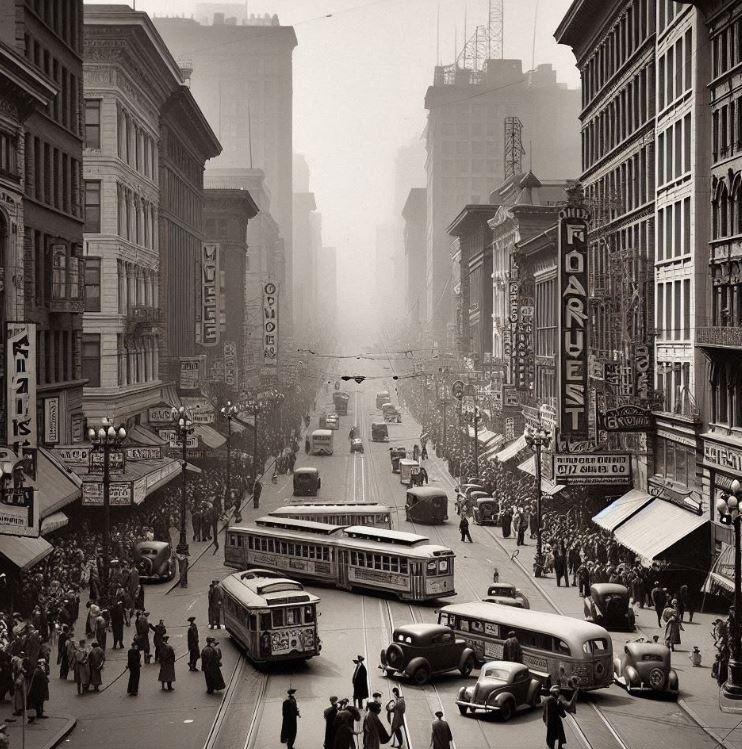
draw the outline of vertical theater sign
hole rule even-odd
[[[277,363],[278,339],[278,291],[277,286],[274,282],[268,281],[263,284],[263,358],[265,367],[275,367]]]
[[[558,351],[559,403],[559,424],[560,436],[567,440],[588,440],[589,432],[588,356],[589,351],[588,330],[588,276],[587,223],[590,216],[585,209],[576,205],[567,205],[559,212],[559,243],[558,248],[559,274],[559,347]]]
[[[6,331],[7,413],[7,424],[6,431],[8,447],[20,456],[24,447],[36,448],[37,444],[37,428],[36,417],[37,413],[36,392],[36,324],[27,322],[8,322]]]
[[[219,341],[220,308],[219,299],[220,276],[219,269],[219,253],[220,245],[213,243],[203,243],[202,248],[201,270],[202,279],[201,346],[216,346]]]

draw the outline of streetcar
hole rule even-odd
[[[438,622],[449,627],[472,648],[479,663],[494,660],[502,660],[504,643],[510,631],[514,631],[523,651],[523,664],[542,680],[546,688],[555,683],[566,689],[577,687],[583,691],[609,687],[613,684],[612,642],[608,631],[601,626],[571,617],[483,601],[447,605],[440,609]]]
[[[455,595],[454,580],[454,552],[447,547],[431,544],[428,538],[412,533],[356,525],[346,527],[291,518],[265,516],[256,520],[254,526],[235,526],[227,528],[225,548],[225,565],[242,570],[255,566],[281,571],[314,582],[330,584],[346,590],[365,589],[393,595],[403,601],[420,602]]]
[[[306,591],[301,583],[291,579],[278,577],[257,577],[248,572],[230,574],[219,584],[223,595],[223,607],[226,629],[240,645],[249,659],[255,663],[263,664],[284,661],[306,660],[320,653],[321,645],[317,629],[317,608],[320,598]]]
[[[361,525],[391,529],[391,507],[375,503],[303,503],[280,507],[270,512],[270,516],[294,518],[340,526]]]

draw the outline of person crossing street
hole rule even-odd
[[[195,623],[195,617],[193,616],[188,617],[189,626],[187,632],[187,643],[189,654],[189,669],[192,673],[198,671],[197,664],[200,657],[199,636],[197,625]]]

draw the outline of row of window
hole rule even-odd
[[[303,543],[287,542],[268,537],[256,536],[247,536],[247,547],[252,550],[279,554],[287,556],[328,562],[332,560],[332,550],[329,546]],[[235,534],[230,538],[238,540],[238,545],[242,545],[242,536]]]
[[[126,186],[118,183],[117,188],[117,234],[131,242],[149,249],[156,249],[157,243],[156,237],[157,211],[155,204],[142,197]]]
[[[189,225],[200,224],[200,218],[202,214],[200,207],[204,198],[193,185],[198,183],[187,183],[171,169],[165,166],[160,186],[160,208],[169,210],[181,218],[187,221]],[[198,230],[201,226],[193,226]]]
[[[742,147],[742,96],[731,101],[712,112],[712,153],[714,162],[726,159],[729,156],[739,152]]]
[[[735,177],[731,194],[728,189],[726,179],[712,180],[712,189],[713,193],[711,214],[712,222],[712,239],[716,240],[742,233],[742,184],[739,179]]]
[[[691,447],[657,436],[655,454],[655,474],[689,488],[695,486],[695,466],[696,454],[695,447]]]
[[[691,198],[688,197],[662,208],[658,209],[656,222],[657,230],[656,261],[660,262],[692,253],[691,234]]]
[[[37,330],[37,373],[39,384],[61,383],[79,379],[80,374],[76,360],[75,352],[80,349],[80,332],[72,330],[46,329],[48,330]]]
[[[48,302],[57,299],[82,299],[81,278],[81,246],[62,241],[57,237],[26,226],[25,231],[25,276],[33,279],[33,298],[36,305],[41,307],[46,306]]]
[[[656,283],[655,298],[656,322],[656,332],[658,340],[689,340],[691,335],[691,322],[690,315],[692,307],[691,287],[690,279],[684,279]]]
[[[552,356],[556,354],[558,320],[557,301],[557,279],[556,277],[543,281],[537,281],[535,288],[535,352],[537,356]]]
[[[633,0],[611,31],[606,36],[582,70],[583,86],[583,106],[587,106],[595,97],[602,88],[607,83],[654,31],[654,3],[647,0]]]
[[[691,115],[687,114],[683,119],[677,121],[658,134],[657,157],[657,181],[658,187],[690,172],[692,168],[691,151]]]
[[[731,263],[732,266],[726,273],[721,265],[713,265],[714,283],[712,297],[712,317],[714,326],[723,327],[742,327],[742,283],[740,283],[740,272],[739,263]]]
[[[157,160],[157,146],[154,138],[121,103],[117,103],[117,155],[131,167],[144,176],[156,182],[158,173]]]
[[[658,26],[657,30],[659,34],[665,30],[673,21],[682,9],[675,0],[656,0],[658,11]]]
[[[654,117],[653,98],[652,94],[654,71],[653,64],[641,69],[631,80],[626,83],[612,101],[596,116],[592,118],[582,132],[583,154],[583,167],[587,169],[602,158],[607,153],[645,124],[648,116]],[[648,87],[647,80],[651,82]]]
[[[28,196],[38,201],[52,206],[56,209],[76,217],[82,216],[82,207],[80,198],[81,176],[81,165],[80,160],[71,156],[63,151],[39,138],[28,136],[25,145],[25,191]]]
[[[118,260],[117,265],[118,291],[118,312],[123,315],[130,312],[132,308],[143,307],[154,309],[159,309],[159,276],[157,271]]]
[[[658,100],[658,111],[660,112],[674,101],[692,88],[693,64],[692,29],[688,29],[685,34],[676,41],[674,45],[669,47],[665,53],[659,57],[658,64],[657,96]]]
[[[159,349],[158,338],[154,336],[141,336],[129,342],[122,334],[117,334],[117,385],[121,387],[155,381],[159,378]],[[87,381],[87,387],[102,387],[102,349],[100,333],[84,333],[82,337],[82,374]]]
[[[57,0],[26,0],[26,6],[32,9],[41,20],[76,51],[79,52],[81,45],[80,25],[82,9],[82,5],[77,2],[61,2]]]
[[[742,17],[738,17],[734,22],[726,27],[713,37],[711,41],[712,51],[712,63],[713,77],[715,78],[726,73],[742,61]]]

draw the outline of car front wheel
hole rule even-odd
[[[515,708],[514,703],[510,700],[505,701],[500,710],[500,717],[502,721],[506,722],[510,720],[514,714]]]
[[[465,662],[460,670],[461,674],[464,678],[468,678],[475,666],[474,656],[469,656]]]
[[[459,711],[462,716],[466,715],[467,711],[467,706],[463,705],[458,705],[458,707]]]
[[[430,677],[430,672],[428,668],[424,666],[420,666],[414,673],[412,678],[415,684],[419,686],[424,686],[429,681]]]

